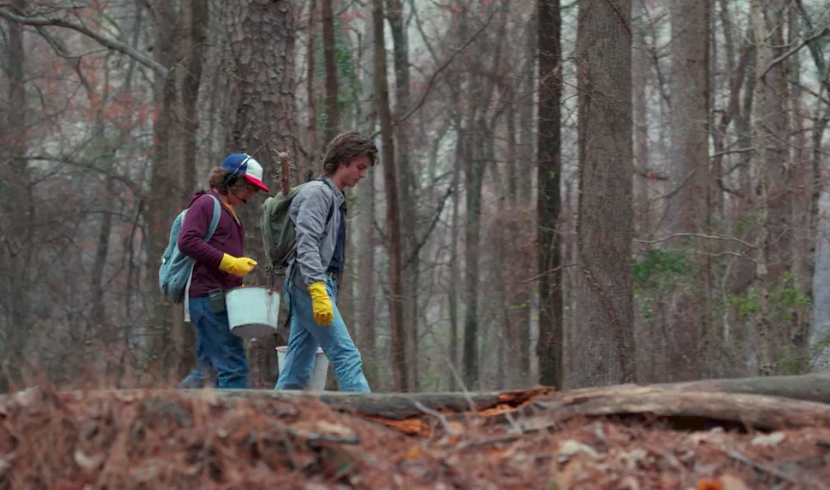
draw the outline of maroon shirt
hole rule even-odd
[[[232,274],[221,271],[219,268],[224,252],[236,258],[244,256],[244,232],[241,224],[224,204],[220,205],[221,213],[216,230],[208,243],[204,239],[208,233],[214,210],[214,201],[208,194],[212,194],[221,201],[221,197],[213,191],[198,191],[193,197],[188,208],[177,243],[179,250],[196,260],[190,286],[189,297],[198,297],[207,295],[210,290],[219,288],[225,291],[243,285],[243,279]]]

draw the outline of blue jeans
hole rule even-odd
[[[291,317],[290,330],[284,367],[281,371],[275,389],[282,390],[303,390],[309,383],[319,345],[332,364],[341,392],[367,392],[371,391],[362,369],[362,359],[346,328],[345,324],[336,305],[337,299],[337,287],[331,277],[327,276],[326,288],[333,305],[334,317],[331,326],[320,326],[313,318],[312,301],[308,291],[294,286],[290,279],[285,282],[284,297],[289,307]]]
[[[189,305],[191,324],[195,330],[197,354],[197,367],[176,387],[181,388],[202,388],[209,373],[215,372],[216,376],[215,388],[235,388],[240,389],[249,388],[247,359],[242,339],[232,334],[230,330],[228,316],[226,312],[218,314],[212,312],[209,297],[189,298]]]

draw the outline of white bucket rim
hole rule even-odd
[[[280,353],[287,353],[288,346],[279,346],[277,348],[276,346],[276,351]],[[319,355],[324,353],[323,349],[319,346],[315,354]]]
[[[244,286],[235,287],[227,290],[226,294],[229,294],[235,291],[243,290],[248,289],[264,289],[269,292],[273,292],[280,293],[276,288],[259,285],[242,285]]]

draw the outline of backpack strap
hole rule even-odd
[[[209,230],[207,236],[205,237],[205,241],[209,241],[217,228],[221,215],[221,206],[218,199],[212,194],[209,194],[214,201],[214,205],[213,214]]]
[[[208,243],[218,226],[218,223],[221,216],[221,206],[218,199],[213,194],[209,194],[214,201],[213,214],[207,235],[204,240]],[[184,309],[185,321],[190,322],[191,320],[189,310],[189,292],[191,284],[193,272],[195,268],[195,261],[194,261],[183,293],[184,297],[182,302]]]

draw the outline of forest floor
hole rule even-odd
[[[730,425],[681,429],[679,420],[620,417],[575,417],[548,429],[521,430],[519,407],[532,401],[535,394],[479,412],[444,413],[422,406],[423,416],[395,420],[344,413],[316,399],[225,398],[208,390],[197,396],[173,392],[111,391],[65,392],[36,388],[0,398],[0,488],[65,490],[110,489],[252,489],[267,488],[317,490],[328,489],[675,489],[716,490],[829,488],[830,482],[830,429],[824,426],[765,432]]]

